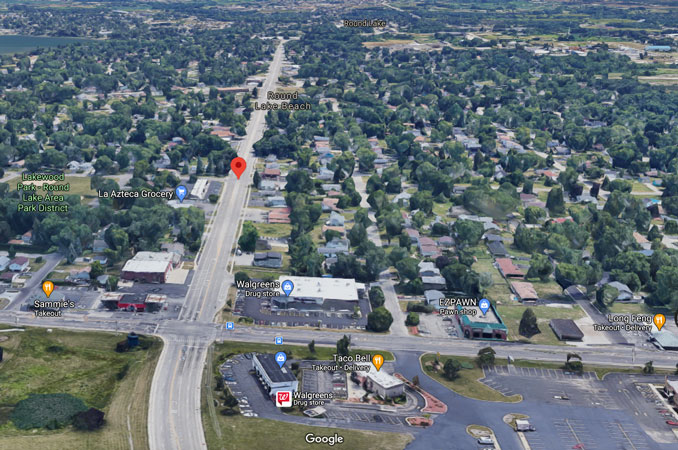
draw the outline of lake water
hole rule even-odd
[[[0,35],[0,54],[8,54],[31,51],[32,50],[40,47],[45,48],[68,44],[75,42],[80,42],[85,41],[88,39],[72,37],[54,37],[22,35]]]

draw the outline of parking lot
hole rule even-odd
[[[317,309],[309,309],[313,306],[304,304],[304,309],[275,310],[271,297],[246,297],[238,290],[233,310],[234,313],[252,318],[255,324],[261,325],[284,326],[304,326],[340,329],[346,328],[357,329],[364,329],[367,323],[367,314],[371,311],[368,300],[364,298],[359,301],[359,307],[362,313],[361,317],[354,319],[352,310]]]
[[[647,384],[649,380],[661,381],[659,377],[613,373],[607,375],[603,380],[599,380],[594,372],[585,372],[579,375],[557,369],[525,368],[510,366],[483,367],[486,375],[482,382],[506,395],[522,394],[525,402],[555,409],[545,410],[543,415],[533,416],[529,419],[536,427],[536,431],[524,434],[532,449],[648,449],[655,448],[655,443],[678,443],[666,422],[667,412]]]
[[[219,367],[225,384],[238,400],[241,413],[247,417],[261,417],[312,424],[325,423],[337,426],[352,426],[356,428],[382,430],[402,430],[402,427],[409,427],[404,418],[420,414],[416,408],[423,405],[423,399],[411,400],[403,411],[392,411],[379,405],[357,403],[327,402],[323,405],[326,410],[324,418],[310,418],[293,415],[285,415],[277,408],[255,376],[248,372],[252,369],[251,354],[242,354],[231,357]],[[309,392],[334,392],[337,397],[346,396],[347,375],[331,372],[315,371],[306,369],[300,385],[301,390]],[[309,366],[311,362],[299,361],[302,367]],[[288,360],[287,364],[291,364],[295,361]],[[408,396],[417,395],[410,392]],[[313,376],[313,372],[318,376]]]

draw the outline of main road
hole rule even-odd
[[[191,449],[206,448],[200,410],[200,388],[208,347],[215,337],[216,330],[210,325],[224,303],[232,278],[227,269],[246,199],[256,160],[252,152],[253,144],[262,137],[265,125],[265,110],[254,110],[250,118],[245,138],[238,149],[238,155],[246,160],[247,168],[238,181],[236,174],[230,174],[226,181],[211,224],[211,231],[208,235],[196,266],[193,279],[179,317],[179,323],[169,323],[158,326],[157,333],[165,342],[153,379],[150,398],[148,431],[150,450]],[[259,92],[258,102],[264,102],[267,91],[274,90],[280,73],[284,50],[282,42],[276,49],[265,80]],[[208,333],[187,334],[181,323],[197,322]]]

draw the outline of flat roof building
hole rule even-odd
[[[662,331],[652,332],[652,340],[657,344],[664,350],[678,350],[678,338],[675,334],[670,331],[666,330],[660,330]]]
[[[273,354],[255,354],[252,359],[252,365],[253,369],[269,395],[272,399],[278,391],[289,391],[294,392],[298,390],[298,380],[291,371],[284,364],[281,368],[277,363]]]
[[[405,390],[405,383],[384,370],[377,370],[375,366],[370,363],[370,368],[369,372],[359,371],[355,373],[363,383],[366,389],[375,393],[383,398],[391,398],[398,397],[403,394]]]
[[[474,314],[457,314],[455,315],[464,335],[465,338],[470,339],[499,340],[507,340],[508,329],[493,305],[491,304],[489,309],[484,316],[478,306],[457,306],[458,311],[464,310],[468,311],[473,310]]]
[[[173,253],[165,252],[138,252],[134,257],[126,262],[121,274],[122,279],[140,281],[150,283],[165,283],[168,274],[172,268]]]
[[[585,335],[583,333],[572,319],[552,319],[550,322],[550,326],[558,338],[558,339],[562,341],[569,340],[581,341]]]
[[[354,279],[310,277],[288,276],[281,276],[278,281],[282,287],[284,281],[288,280],[292,282],[295,287],[288,297],[280,288],[280,295],[276,300],[282,303],[294,302],[322,304],[327,300],[334,300],[354,302],[358,302],[360,297],[359,290],[364,290],[364,285],[356,283]]]

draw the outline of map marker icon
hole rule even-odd
[[[183,185],[178,185],[175,191],[175,192],[178,199],[182,202],[186,196],[187,192],[187,188]]]

